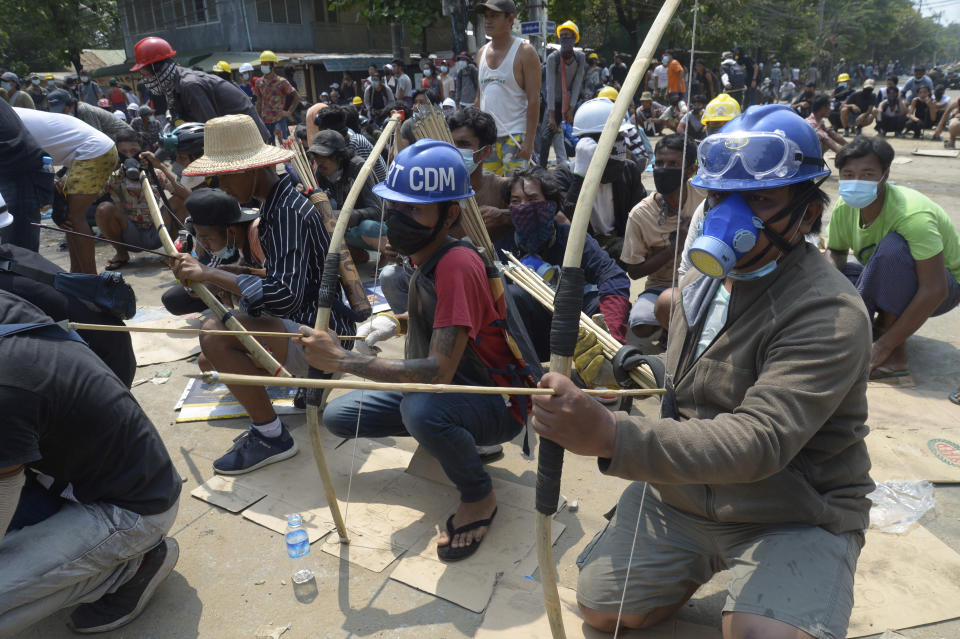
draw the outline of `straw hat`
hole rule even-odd
[[[294,156],[293,151],[270,145],[264,143],[259,128],[249,115],[236,114],[211,119],[206,122],[204,130],[204,154],[185,168],[182,174],[186,176],[200,176],[240,172],[286,162]]]

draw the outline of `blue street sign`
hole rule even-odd
[[[552,21],[547,21],[546,24],[546,32],[549,33],[554,33],[556,30],[556,23]]]
[[[528,35],[540,33],[540,26],[541,26],[539,22],[521,22],[521,33],[524,35]]]

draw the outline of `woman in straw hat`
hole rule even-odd
[[[260,204],[259,240],[263,250],[265,275],[252,273],[236,274],[203,265],[189,255],[181,254],[172,268],[178,279],[212,284],[239,297],[240,314],[236,316],[247,328],[256,330],[296,332],[301,324],[313,326],[317,310],[319,285],[330,238],[316,209],[296,188],[291,177],[277,175],[275,166],[290,159],[294,152],[264,143],[255,122],[247,115],[231,115],[208,120],[204,133],[204,155],[190,164],[182,173],[186,176],[218,175],[220,188],[241,204],[256,199]],[[224,474],[240,474],[294,456],[298,447],[275,413],[264,388],[249,386],[230,386],[231,391],[251,417],[252,427],[238,439],[227,453],[213,463],[215,471]],[[200,341],[202,353],[199,363],[201,368],[233,373],[263,374],[238,341],[231,336],[203,336]],[[268,349],[293,375],[304,376],[308,370],[300,347],[283,338],[263,340]],[[355,326],[343,302],[334,304],[331,328],[340,334],[354,334]],[[225,328],[219,320],[209,320],[203,328],[220,329]]]

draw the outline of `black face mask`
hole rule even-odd
[[[442,214],[436,226],[432,228],[423,225],[417,222],[411,217],[399,209],[388,209],[386,218],[387,228],[387,238],[391,245],[398,253],[408,256],[420,251],[434,240],[439,232],[446,215]]]
[[[679,189],[682,183],[683,173],[680,168],[654,168],[654,182],[657,192],[664,195],[673,193]]]
[[[602,174],[601,179],[601,184],[610,184],[622,178],[625,167],[625,163],[623,160],[610,158],[607,163]]]

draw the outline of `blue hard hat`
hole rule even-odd
[[[454,146],[446,142],[424,138],[407,147],[397,155],[390,167],[386,180],[373,187],[373,192],[387,201],[415,204],[424,204],[462,199],[473,196],[474,192],[470,184],[470,177],[461,154]]]
[[[692,186],[715,191],[737,191],[770,189],[824,177],[831,173],[825,165],[817,134],[808,122],[785,105],[757,105],[749,108],[739,117],[726,124],[721,131],[704,139],[698,147],[698,173],[691,181]]]

